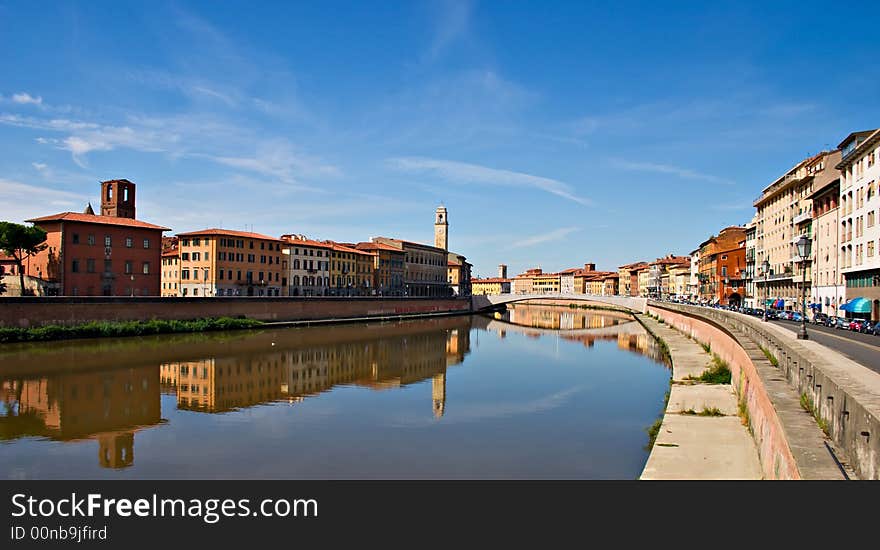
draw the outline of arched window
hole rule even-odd
[[[300,280],[299,276],[295,275],[293,278],[293,285],[295,286],[299,286],[300,282]]]
[[[299,259],[295,259],[293,262],[293,269],[300,269],[300,263]]]

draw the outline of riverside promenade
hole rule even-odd
[[[731,384],[709,384],[690,380],[699,376],[710,367],[713,358],[699,344],[682,333],[647,315],[636,315],[637,319],[652,333],[666,344],[672,361],[672,376],[670,394],[660,429],[648,460],[640,478],[644,480],[714,480],[727,479],[750,480],[762,479],[761,467],[757,448],[753,439],[739,415],[736,395]]]

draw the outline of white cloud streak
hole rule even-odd
[[[584,206],[593,206],[593,200],[575,195],[571,186],[563,182],[554,179],[518,172],[453,161],[416,157],[400,157],[387,160],[388,165],[397,170],[407,172],[431,173],[449,182],[458,183],[480,184],[537,189],[566,199]]]
[[[19,222],[29,218],[46,215],[52,212],[46,212],[46,204],[54,206],[60,211],[67,210],[81,210],[89,198],[78,194],[53,188],[31,185],[8,179],[0,178],[0,203],[0,219],[5,220]]]
[[[556,241],[563,239],[570,234],[580,230],[578,227],[569,227],[565,228],[562,228],[546,233],[534,236],[514,242],[507,248],[522,248],[529,247],[547,242]]]
[[[723,185],[735,185],[734,181],[709,174],[702,173],[691,169],[671,165],[620,160],[615,160],[614,164],[623,169],[633,171],[641,171],[658,173],[672,175],[685,179],[701,181]]]

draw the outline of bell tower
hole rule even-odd
[[[435,247],[440,248],[444,250],[448,250],[448,224],[447,209],[441,205],[435,210],[435,222],[434,226],[435,238]]]
[[[133,219],[136,217],[135,202],[135,184],[125,179],[120,179],[101,182],[101,216],[107,216]]]

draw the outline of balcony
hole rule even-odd
[[[806,211],[800,214],[799,214],[793,218],[793,224],[797,225],[803,222],[808,221],[812,219],[812,214],[810,211]]]

